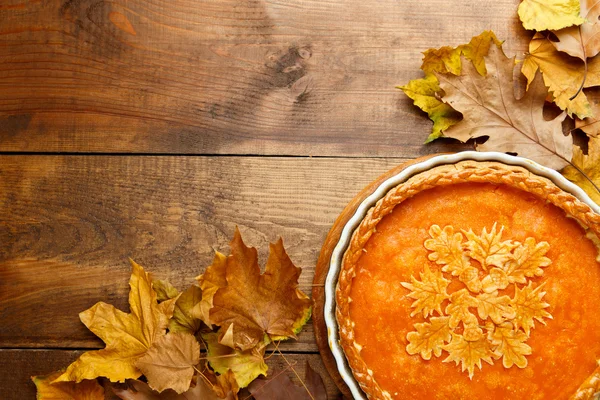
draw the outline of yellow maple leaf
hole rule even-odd
[[[459,280],[464,283],[471,292],[478,293],[482,290],[483,284],[479,276],[479,270],[474,267],[468,267],[463,270],[459,276]]]
[[[515,293],[512,301],[512,305],[515,310],[516,317],[512,320],[515,330],[522,329],[529,337],[531,328],[534,328],[534,319],[545,325],[544,318],[552,319],[551,314],[546,309],[550,305],[542,300],[546,292],[541,291],[544,284],[535,287],[532,281],[529,281],[528,285],[522,288],[515,287]]]
[[[413,316],[422,312],[423,316],[426,318],[436,310],[439,315],[443,315],[441,308],[441,304],[449,297],[446,290],[449,283],[442,275],[441,271],[433,271],[426,265],[423,272],[420,272],[420,281],[411,276],[412,283],[401,282],[401,285],[412,291],[407,296],[415,300],[411,306],[416,309],[410,314]]]
[[[525,368],[527,365],[527,358],[524,356],[532,354],[531,347],[524,342],[528,339],[528,335],[523,332],[514,330],[512,324],[507,321],[488,333],[488,338],[492,344],[495,347],[494,352],[497,358],[503,357],[503,367],[509,368],[516,364],[520,368]]]
[[[444,316],[442,317],[434,317],[430,318],[430,322],[420,323],[414,324],[416,331],[409,332],[406,337],[409,342],[406,348],[407,352],[411,355],[418,354],[425,360],[431,359],[432,353],[438,358],[442,352],[442,346],[451,339],[451,329],[449,325],[449,317]]]
[[[156,391],[161,392],[167,389],[171,389],[180,394],[185,392],[189,389],[195,372],[194,366],[198,364],[200,360],[200,345],[192,334],[186,333],[170,333],[157,339],[144,355],[136,361],[136,366],[143,374],[147,378],[149,386]]]
[[[566,27],[583,24],[585,20],[580,15],[580,4],[579,0],[546,0],[542,1],[534,0],[523,0],[518,8],[518,15],[525,29],[539,31],[561,29]]]
[[[546,242],[542,242],[536,243],[535,238],[529,237],[521,244],[514,249],[513,257],[506,265],[506,274],[509,282],[514,283],[526,283],[526,277],[543,276],[543,268],[551,265],[551,260],[544,255],[548,252],[550,245]]]
[[[477,301],[466,289],[462,289],[451,294],[450,301],[445,310],[446,314],[450,316],[449,323],[450,328],[456,328],[459,324],[462,321],[465,326],[475,324],[477,323],[477,317],[468,309],[479,306]]]
[[[584,60],[596,56],[600,51],[600,26],[599,22],[600,14],[600,5],[597,0],[581,0],[580,5],[581,8],[580,13],[584,20],[584,22],[578,26],[570,27],[553,32],[559,40],[553,43],[559,51],[563,51],[572,56]]]
[[[508,319],[511,320],[515,318],[516,314],[511,305],[511,298],[508,296],[498,296],[498,292],[497,291],[490,293],[483,293],[477,296],[477,311],[480,318],[485,321],[488,317],[496,324],[502,323]]]
[[[67,382],[51,383],[57,379],[64,371],[59,371],[46,376],[35,376],[31,378],[36,386],[37,392],[36,400],[104,400],[105,396],[103,387],[95,380],[85,380],[79,383]]]
[[[591,104],[583,91],[578,91],[581,84],[586,88],[600,85],[600,60],[592,59],[587,64],[587,68],[583,61],[569,56],[557,50],[553,42],[538,32],[530,42],[528,52],[523,62],[521,70],[530,85],[535,77],[538,69],[542,72],[544,82],[551,92],[554,103],[570,115],[574,114],[580,118],[585,118],[593,115]],[[577,94],[575,98],[571,97]]]
[[[258,262],[258,255],[256,249],[245,245],[237,228],[230,244],[232,254],[224,259],[218,256],[214,258],[218,261],[208,268],[203,276],[199,278],[204,298],[206,285],[210,280],[210,285],[215,291],[211,298],[212,306],[209,312],[209,323],[220,326],[220,340],[230,331],[232,336],[232,343],[241,350],[248,350],[254,348],[267,336],[272,340],[281,340],[294,337],[310,317],[312,301],[298,287],[298,280],[302,270],[294,265],[285,250],[281,239],[271,245],[264,273],[262,275]]]
[[[243,388],[247,386],[260,375],[266,376],[268,368],[264,360],[264,354],[266,346],[264,343],[255,348],[245,351],[235,350],[219,343],[218,333],[208,333],[201,336],[207,346],[207,358],[210,365],[216,373],[223,374],[228,371],[232,372],[239,387]]]
[[[484,226],[481,236],[476,234],[471,230],[465,232],[468,240],[465,244],[469,257],[478,261],[486,271],[491,266],[502,267],[511,257],[511,251],[515,246],[514,242],[509,240],[505,241],[501,240],[504,226],[497,232],[495,222],[489,234]]]
[[[472,38],[470,42],[453,48],[448,46],[437,49],[430,49],[425,51],[421,68],[425,73],[425,78],[411,80],[407,85],[398,87],[410,98],[414,101],[415,105],[425,112],[434,123],[432,130],[426,141],[426,144],[442,136],[444,131],[462,119],[461,114],[440,100],[442,94],[438,80],[434,73],[451,73],[457,75],[461,73],[462,64],[461,55],[470,60],[480,74],[485,75],[486,69],[483,57],[487,54],[492,43],[501,46],[502,44],[492,31],[485,31]]]
[[[493,366],[493,358],[494,354],[491,349],[491,343],[483,335],[478,341],[468,341],[461,335],[453,333],[451,342],[443,347],[449,354],[447,358],[442,361],[445,362],[455,361],[456,365],[461,364],[462,371],[468,370],[469,377],[471,380],[474,374],[475,366],[482,368],[482,360]]]
[[[574,146],[573,163],[578,167],[594,182],[597,187],[600,187],[600,135],[597,137],[590,137],[588,144],[588,153],[584,154],[581,148]],[[567,166],[562,172],[563,175],[583,189],[596,203],[600,205],[600,193],[596,187],[578,171],[573,166]]]
[[[80,382],[85,379],[93,379],[100,376],[106,377],[112,381],[123,381],[127,379],[136,379],[142,374],[135,365],[136,360],[143,356],[156,340],[164,335],[175,306],[176,299],[167,300],[159,304],[157,300],[157,296],[152,287],[152,280],[149,274],[139,265],[131,260],[132,272],[129,284],[131,289],[129,294],[130,314],[125,313],[108,304],[101,302],[80,314],[80,319],[86,326],[106,343],[106,348],[101,350],[84,352],[76,361],[72,363],[62,375],[57,378],[55,382],[70,381]]]
[[[454,232],[453,226],[447,226],[442,229],[437,225],[432,225],[429,230],[429,234],[432,239],[427,239],[424,243],[425,248],[433,252],[428,255],[428,258],[438,264],[443,265],[442,272],[448,272],[455,276],[459,276],[463,271],[471,266],[469,261],[462,248],[463,235],[459,232]]]
[[[503,269],[497,268],[492,268],[482,281],[482,287],[483,291],[487,293],[491,293],[499,289],[504,289],[510,284],[508,277],[506,273]]]

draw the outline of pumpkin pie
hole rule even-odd
[[[526,169],[495,162],[465,161],[454,165],[439,166],[418,174],[390,190],[366,215],[354,233],[344,256],[336,290],[336,313],[340,334],[340,342],[355,378],[370,399],[590,399],[600,388],[600,260],[599,256],[600,218],[590,207],[544,178],[533,174]]]

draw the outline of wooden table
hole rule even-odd
[[[506,54],[524,53],[529,38],[516,17],[517,0],[246,0],[1,0],[0,13],[0,397],[4,399],[33,399],[35,390],[28,377],[54,371],[75,359],[84,350],[102,347],[102,343],[79,322],[77,313],[102,300],[127,310],[128,256],[183,289],[212,261],[213,248],[226,253],[236,224],[265,261],[267,244],[282,235],[291,258],[302,268],[301,287],[309,293],[320,247],[332,223],[348,201],[375,177],[406,159],[463,147],[449,143],[422,145],[431,124],[395,86],[420,76],[421,52],[429,48],[464,43],[483,30],[492,29],[505,43]],[[332,400],[340,392],[323,370],[310,323],[297,341],[280,346],[302,371],[305,359],[324,376]],[[271,366],[283,363],[279,357],[271,357]]]

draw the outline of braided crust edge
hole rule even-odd
[[[414,176],[393,188],[370,209],[352,236],[349,246],[344,255],[336,289],[336,317],[338,322],[341,345],[357,382],[370,399],[391,399],[390,393],[381,388],[375,380],[373,374],[360,355],[361,346],[354,339],[354,324],[349,315],[351,290],[357,262],[367,241],[376,230],[376,225],[400,203],[422,191],[436,187],[469,182],[482,183],[502,184],[528,192],[555,205],[565,211],[567,215],[573,218],[600,237],[600,215],[593,212],[589,206],[558,187],[548,179],[535,175],[523,167],[511,166],[496,162],[463,161],[456,164],[439,166]],[[572,399],[588,399],[579,395],[582,390],[589,393],[591,385],[583,384]],[[600,386],[600,371],[595,371],[586,382],[593,380],[595,387]]]

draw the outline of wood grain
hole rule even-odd
[[[228,243],[237,224],[247,242],[258,248],[261,263],[266,262],[268,243],[281,235],[292,260],[303,269],[300,285],[305,292],[310,293],[319,250],[329,228],[346,203],[371,180],[402,161],[398,159],[334,159],[243,157],[87,156],[1,156],[0,161],[0,332],[0,347],[60,347],[93,348],[103,346],[78,320],[78,314],[98,301],[106,301],[125,311],[130,270],[127,259],[131,257],[161,278],[168,279],[181,290],[193,283],[193,278],[211,263],[215,249],[228,254]],[[308,328],[298,340],[282,345],[288,351],[317,351],[312,331]]]
[[[449,149],[442,144],[421,145],[432,125],[395,86],[420,76],[421,52],[429,48],[464,43],[484,30],[492,29],[505,43],[507,54],[524,53],[529,39],[515,15],[519,0],[452,1],[440,0],[379,0],[376,5],[360,0],[152,0],[44,0],[3,0],[0,9],[0,152],[79,152],[360,156],[413,157]]]
[[[4,371],[0,376],[0,389],[3,400],[14,400],[35,399],[35,386],[31,380],[31,376],[48,374],[68,365],[80,355],[82,351],[72,350],[0,350],[0,371]],[[329,378],[318,354],[286,354],[285,357],[300,376],[304,377],[306,361],[308,361],[312,368],[323,377],[329,399],[334,400],[339,396],[339,391]],[[281,355],[274,355],[267,361],[270,371],[286,369],[288,365]],[[293,381],[299,384],[298,380],[293,376],[293,372],[288,372]],[[118,399],[115,395],[107,396],[110,400]]]

